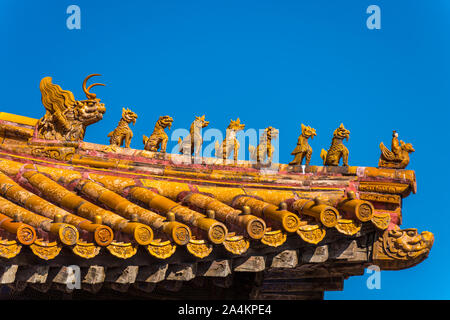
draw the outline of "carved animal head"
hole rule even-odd
[[[309,138],[313,139],[313,137],[317,135],[315,129],[310,127],[311,126],[306,126],[303,124],[301,124],[302,132],[302,136],[308,139]]]
[[[193,124],[195,128],[204,128],[208,126],[210,122],[205,120],[205,115],[204,115],[200,117],[198,117],[196,116]]]
[[[39,121],[37,125],[37,134],[40,139],[54,140],[80,141],[84,138],[86,127],[102,119],[106,110],[104,104],[97,98],[95,94],[90,92],[91,88],[97,85],[104,85],[96,83],[86,88],[86,83],[88,79],[99,74],[92,74],[85,78],[83,82],[83,90],[86,94],[87,100],[75,100],[72,92],[61,89],[60,85],[52,84],[52,77],[46,77],[41,80],[40,87],[42,98],[42,103],[46,109],[46,113]]]
[[[94,76],[100,76],[100,74],[91,74],[84,79],[82,87],[85,94],[88,100],[77,101],[77,107],[79,118],[84,124],[86,126],[92,124],[101,120],[106,110],[104,103],[100,103],[100,99],[97,98],[95,93],[90,92],[91,88],[95,86],[105,86],[104,84],[98,83],[91,84],[87,89],[86,84],[89,79]]]
[[[137,118],[137,114],[136,114],[127,108],[128,109],[123,108],[122,111],[122,119],[123,119],[128,123],[133,123],[133,126],[136,122]]]
[[[402,230],[396,225],[394,229],[384,231],[383,233],[374,244],[373,253],[373,262],[384,270],[399,270],[411,267],[423,261],[428,255],[433,245],[434,237],[432,233],[425,231],[418,235],[417,229],[410,228]]]
[[[402,141],[400,141],[401,149],[408,152],[409,153],[415,152],[415,150],[412,145],[411,143],[406,143]]]
[[[166,128],[170,129],[173,121],[173,118],[169,116],[160,116],[159,120],[157,122],[155,127],[159,127],[164,129]]]
[[[402,230],[398,229],[391,230],[383,237],[385,253],[389,256],[396,259],[409,259],[417,257],[424,254],[428,254],[434,242],[434,237],[432,233],[425,231],[420,234],[419,235],[417,229],[411,228]]]
[[[345,128],[342,122],[341,125],[335,130],[333,134],[333,138],[342,139],[340,140],[346,139],[348,142],[350,131],[346,129]]]
[[[236,121],[230,120],[230,123],[228,127],[227,126],[227,130],[233,131],[237,132],[243,130],[245,128],[245,124],[241,124],[240,120],[238,117]]]

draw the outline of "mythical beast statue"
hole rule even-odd
[[[173,121],[173,118],[169,116],[161,116],[155,125],[153,133],[148,137],[144,135],[143,136],[144,150],[150,151],[157,152],[160,147],[160,153],[165,153],[167,145],[168,140],[168,136],[164,131],[165,127],[170,129]]]
[[[293,161],[290,162],[289,165],[301,165],[304,158],[305,160],[305,165],[309,165],[311,159],[312,153],[312,149],[308,143],[309,138],[313,139],[317,135],[315,129],[305,125],[301,124],[302,133],[298,139],[297,145],[291,154],[295,156]]]
[[[191,155],[194,154],[197,158],[200,154],[201,149],[203,141],[201,130],[209,125],[209,121],[205,121],[205,114],[201,117],[196,116],[190,127],[190,134],[183,139],[179,138],[178,142],[180,153],[187,155]]]
[[[108,137],[110,137],[110,146],[120,147],[125,141],[125,149],[130,147],[131,138],[133,137],[133,132],[129,127],[129,123],[136,124],[137,114],[132,111],[128,109],[122,108],[122,117],[117,126],[116,129],[108,134]]]
[[[250,158],[259,162],[263,162],[267,158],[269,163],[271,163],[273,155],[274,148],[271,143],[272,140],[278,138],[279,132],[277,129],[270,126],[266,128],[260,138],[259,144],[256,148],[250,145],[249,148]]]
[[[233,151],[233,156],[235,163],[238,158],[238,153],[240,146],[239,142],[237,140],[236,136],[237,132],[242,130],[245,128],[245,124],[241,124],[240,120],[238,117],[236,121],[230,120],[230,123],[226,130],[226,136],[222,143],[219,145],[218,141],[216,141],[215,146],[215,154],[217,158],[221,158],[225,160],[230,156]]]
[[[52,83],[52,77],[47,77],[43,78],[40,83],[40,89],[42,96],[42,102],[46,110],[45,115],[40,119],[36,125],[36,137],[40,139],[50,140],[71,141],[82,141],[84,138],[86,127],[101,120],[106,110],[104,104],[97,98],[95,93],[90,92],[91,88],[98,85],[104,86],[104,84],[95,83],[86,88],[87,80],[94,76],[99,76],[99,74],[91,74],[84,79],[82,86],[88,100],[75,100],[74,96],[71,91],[62,90],[60,86]]]
[[[334,132],[331,145],[328,151],[322,150],[320,155],[322,159],[325,166],[338,166],[341,158],[343,162],[343,166],[348,166],[348,158],[349,152],[347,148],[343,145],[343,139],[346,139],[348,142],[350,131],[346,129],[342,123]]]

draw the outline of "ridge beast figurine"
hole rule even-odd
[[[110,132],[107,136],[110,137],[110,146],[121,147],[124,141],[125,143],[125,148],[129,148],[131,140],[133,136],[133,132],[129,127],[129,123],[133,122],[133,126],[136,123],[137,115],[129,109],[122,108],[122,117],[118,124],[118,125],[114,131]]]
[[[263,162],[267,156],[267,158],[269,163],[271,163],[273,155],[274,148],[271,143],[272,139],[276,139],[279,134],[278,130],[270,126],[266,128],[260,138],[259,144],[255,147],[250,145],[249,148],[250,158],[259,162]]]
[[[239,143],[236,138],[236,133],[244,129],[246,124],[241,124],[240,120],[238,117],[236,121],[230,120],[230,123],[226,130],[226,137],[220,145],[216,140],[215,147],[215,154],[217,158],[221,158],[225,160],[230,156],[233,151],[233,155],[234,161],[237,161],[238,156],[238,152],[240,147]]]
[[[150,151],[157,152],[160,147],[160,153],[165,153],[167,145],[168,140],[168,136],[164,131],[165,127],[170,129],[173,121],[173,118],[169,116],[161,116],[155,125],[153,133],[149,137],[143,136],[144,150]]]
[[[331,145],[327,153],[323,148],[320,155],[323,160],[323,164],[326,166],[338,166],[341,158],[343,162],[343,166],[348,166],[348,158],[349,152],[347,148],[343,144],[343,139],[346,139],[348,142],[350,131],[346,129],[342,123],[334,132]]]
[[[302,134],[298,138],[297,145],[291,154],[295,156],[293,161],[290,162],[289,165],[301,165],[305,158],[305,165],[309,165],[311,159],[312,153],[312,149],[308,143],[309,138],[313,139],[316,134],[316,130],[308,126],[301,124]]]
[[[104,86],[104,84],[96,83],[92,84],[86,89],[87,80],[94,76],[99,76],[99,74],[91,74],[84,79],[82,87],[85,94],[88,100],[75,100],[73,93],[69,91],[62,90],[60,86],[52,83],[52,77],[47,77],[43,78],[40,83],[40,89],[42,97],[42,102],[46,110],[45,115],[40,119],[36,125],[36,137],[40,139],[50,140],[71,141],[82,141],[85,135],[86,127],[101,120],[106,110],[104,104],[100,102],[95,93],[90,92],[91,88],[95,86]]]
[[[398,140],[398,134],[394,129],[392,137],[391,150],[384,146],[383,141],[380,144],[381,153],[378,166],[381,167],[402,169],[406,168],[410,161],[409,154],[415,151],[412,144],[403,142]]]
[[[183,139],[179,138],[178,142],[180,154],[190,155],[194,154],[197,158],[200,154],[203,141],[202,136],[202,128],[209,126],[209,121],[205,121],[205,114],[201,117],[196,116],[190,127],[190,133]]]

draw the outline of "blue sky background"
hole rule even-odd
[[[342,122],[352,132],[347,146],[350,151],[349,165],[377,166],[380,142],[390,145],[392,130],[397,130],[402,140],[412,143],[415,148],[409,168],[417,171],[418,193],[404,199],[403,226],[432,231],[435,235],[435,244],[428,259],[412,269],[394,272],[382,271],[381,290],[370,290],[365,286],[368,275],[346,279],[343,292],[327,292],[326,299],[450,299],[450,274],[447,270],[449,250],[448,187],[450,79],[450,2],[445,0],[423,1],[397,1],[365,0],[345,1],[322,0],[296,1],[276,0],[240,1],[233,0],[177,1],[172,0],[124,1],[46,1],[0,0],[0,39],[1,89],[0,111],[40,118],[45,113],[40,101],[39,80],[48,75],[64,89],[72,91],[77,99],[85,99],[81,86],[83,78],[90,73],[102,73],[100,80],[108,86],[93,89],[107,106],[104,120],[87,128],[86,141],[108,144],[107,134],[117,125],[123,105],[139,114],[131,147],[142,148],[142,134],[150,134],[158,117],[167,114],[174,118],[173,128],[188,128],[194,117],[204,114],[212,127],[224,130],[231,118],[239,117],[248,128],[262,129],[270,125],[280,129],[280,162],[289,162],[303,123],[316,128],[318,136],[310,142],[314,151],[311,164],[321,165],[320,150],[329,146],[333,130]],[[81,30],[68,30],[66,9],[71,3],[81,7]],[[381,30],[368,30],[366,8],[374,3],[381,8]],[[176,142],[169,142],[169,151]]]

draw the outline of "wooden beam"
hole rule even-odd
[[[148,293],[152,292],[155,288],[156,287],[156,283],[148,282],[135,282],[132,286],[140,291],[144,291],[142,292]]]
[[[298,254],[297,250],[285,250],[273,256],[270,268],[294,268],[297,266],[298,262]]]
[[[101,266],[94,265],[87,268],[81,268],[81,278],[82,276],[81,286],[83,290],[96,294],[102,287],[106,276],[105,271],[105,267]]]
[[[355,263],[327,263],[325,264],[306,264],[300,265],[293,269],[289,270],[289,272],[285,272],[284,270],[272,269],[268,270],[265,274],[264,280],[291,280],[309,278],[322,278],[329,277],[346,276],[363,275],[364,273],[365,264]]]
[[[358,243],[355,239],[350,241],[340,241],[329,244],[329,259],[344,260],[350,262],[367,262],[369,258],[368,253],[368,248],[363,248],[358,246]]]
[[[57,272],[55,276],[53,277],[52,281],[52,285],[56,290],[61,291],[65,293],[69,293],[73,292],[74,289],[70,289],[67,285],[67,284],[69,280],[69,276],[70,278],[72,273],[67,266],[62,266]]]
[[[81,268],[81,275],[82,279],[81,283],[84,284],[90,284],[88,285],[104,283],[106,275],[105,271],[105,267],[96,265],[93,265],[87,268]]]
[[[29,284],[34,284],[38,283],[42,284],[47,282],[47,279],[49,270],[49,266],[47,265],[33,265],[29,266],[21,266],[18,270],[16,274],[16,281],[21,281],[25,282]]]
[[[231,274],[226,277],[212,278],[212,281],[213,285],[214,285],[221,288],[229,288],[232,286],[233,282],[233,275]]]
[[[260,293],[269,292],[291,292],[314,291],[338,291],[343,290],[343,285],[344,277],[332,277],[330,278],[311,278],[299,279],[283,281],[264,281],[260,291]]]
[[[1,266],[0,269],[0,284],[9,284],[14,282],[16,277],[16,274],[18,269],[18,265],[11,265],[7,266]]]
[[[22,281],[18,281],[16,280],[15,282],[7,284],[9,285],[6,285],[16,293],[21,292],[25,290],[28,284],[27,283],[27,282]]]
[[[108,287],[115,291],[122,292],[127,292],[129,288],[130,284],[135,283],[139,268],[138,266],[126,266],[122,267],[108,268],[105,279],[105,283],[106,283]]]
[[[91,293],[94,294],[98,293],[101,289],[103,287],[104,283],[103,282],[101,283],[90,284],[82,283],[81,286],[82,289]]]
[[[159,283],[158,284],[158,288],[171,292],[176,292],[180,291],[183,285],[183,281],[165,280]]]
[[[197,269],[197,264],[186,263],[184,264],[178,264],[170,265],[167,272],[166,279],[166,280],[183,281],[188,281],[194,278],[195,278]]]
[[[163,281],[165,279],[167,270],[168,268],[168,264],[157,264],[153,265],[145,266],[140,266],[138,274],[136,280],[137,282],[156,283]]]
[[[231,262],[232,261],[224,259],[226,260],[217,260],[205,262],[198,263],[197,270],[197,276],[212,277],[227,277],[232,272],[231,267]]]
[[[29,284],[30,287],[42,293],[47,293],[50,289],[52,287],[52,283],[53,282],[49,281],[45,283],[33,283]]]
[[[27,283],[29,287],[30,287],[40,292],[46,293],[51,287],[52,283],[49,279],[49,271],[50,267],[47,265],[36,265],[32,266],[20,266],[16,274],[16,281],[23,282]]]
[[[129,283],[120,283],[110,282],[106,282],[105,281],[104,286],[118,292],[124,293],[128,292],[130,285]]]
[[[110,268],[108,268],[105,278],[104,282],[109,282],[117,284],[131,284],[135,282],[138,274],[139,268],[140,267],[136,266],[129,265],[129,266]]]
[[[188,282],[189,286],[190,286],[197,289],[199,288],[203,288],[204,287],[206,282],[204,277],[201,277],[197,276]]]
[[[328,260],[329,255],[328,246],[329,245],[321,245],[323,246],[312,247],[308,247],[304,248],[301,252],[301,262],[304,263],[322,263]]]
[[[259,272],[264,270],[265,268],[266,256],[249,256],[251,257],[246,257],[238,258],[233,260],[234,271],[237,272]]]
[[[303,264],[305,265],[300,265],[293,269],[289,270],[289,272],[285,272],[284,270],[273,269],[269,270],[265,273],[264,280],[279,280],[298,279],[315,277],[323,277],[330,276],[330,272],[325,266],[317,264]]]

